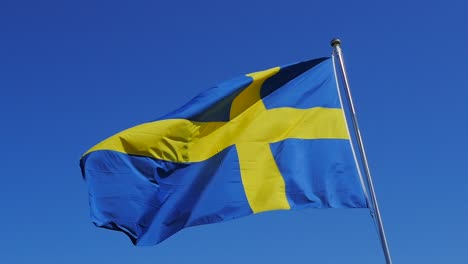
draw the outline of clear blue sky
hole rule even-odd
[[[257,70],[331,54],[330,40],[336,36],[341,38],[356,106],[394,263],[468,263],[468,207],[467,203],[468,173],[467,79],[468,39],[467,4],[462,1],[228,1],[43,1],[1,0],[0,5],[0,136],[2,149],[0,153],[1,263],[328,263],[384,263],[375,227],[367,210],[307,210],[295,212],[270,212],[223,223],[186,229],[159,245],[151,247],[134,247],[124,234],[94,227],[89,218],[87,190],[78,166],[79,157],[95,143],[123,129],[155,118],[180,106],[199,92],[226,79]]]

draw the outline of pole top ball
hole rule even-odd
[[[341,40],[337,38],[333,38],[335,39],[332,39],[330,43],[332,47],[334,47],[341,44]]]

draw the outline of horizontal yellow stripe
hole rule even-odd
[[[259,101],[229,122],[195,122],[183,119],[173,119],[157,121],[140,125],[121,132],[103,141],[92,148],[87,153],[99,150],[111,150],[134,155],[146,156],[158,159],[177,162],[196,162],[208,159],[226,148],[235,144],[253,142],[274,143],[288,138],[311,139],[347,139],[348,135],[341,109],[319,107],[308,109],[280,108],[272,109],[265,111],[262,101]]]

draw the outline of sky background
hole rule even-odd
[[[135,247],[124,234],[94,227],[90,220],[86,184],[82,179],[78,163],[81,155],[96,143],[121,130],[153,119],[178,107],[203,90],[232,77],[298,61],[331,55],[330,39],[340,37],[367,153],[394,263],[468,263],[468,161],[467,61],[468,27],[466,1],[252,1],[43,1],[1,0],[0,5],[0,178],[0,202],[1,214],[0,263],[332,263],[385,263],[376,230],[368,210],[350,209],[287,211],[270,212],[222,223],[185,229],[159,245],[150,247]]]

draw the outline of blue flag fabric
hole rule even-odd
[[[177,110],[156,120],[123,131],[101,142],[86,152],[80,160],[81,169],[88,186],[92,221],[96,226],[125,232],[135,245],[152,245],[160,242],[186,227],[219,222],[271,210],[284,210],[308,208],[366,208],[367,204],[351,149],[349,135],[339,97],[331,58],[321,58],[249,74],[223,83],[204,92]]]

